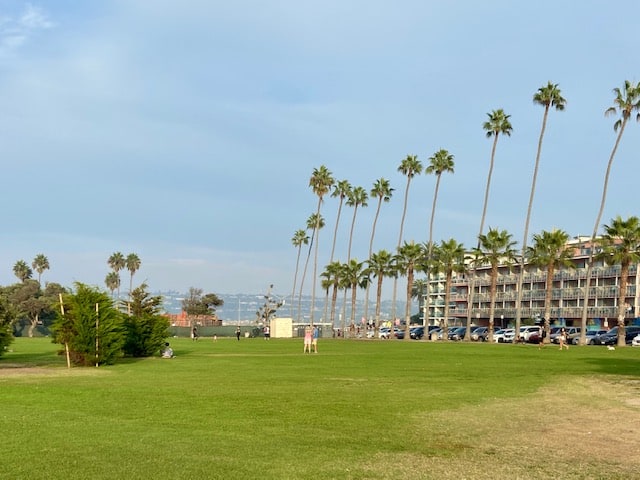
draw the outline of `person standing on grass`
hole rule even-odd
[[[318,353],[318,346],[319,330],[317,326],[314,326],[312,332],[312,345],[314,353]]]
[[[265,325],[263,332],[264,332],[264,338],[265,340],[269,340],[270,338],[270,329],[268,325]]]
[[[197,341],[198,337],[198,333],[197,326],[193,326],[192,333],[192,339],[193,341]]]
[[[544,348],[544,343],[546,336],[546,330],[544,326],[542,326],[539,336],[539,349],[542,348]]]
[[[304,342],[304,346],[303,353],[311,353],[312,339],[312,330],[310,326],[307,326],[305,329]]]
[[[560,348],[558,349],[563,350],[564,346],[568,351],[569,347],[570,346],[566,343],[567,341],[567,335],[564,326],[561,330],[560,334],[558,336]]]
[[[241,330],[239,326],[237,326],[236,331],[235,333],[238,341],[240,340],[241,332]]]

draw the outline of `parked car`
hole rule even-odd
[[[489,327],[483,326],[479,327],[477,327],[472,330],[471,335],[471,340],[476,341],[484,342],[488,339]]]
[[[510,343],[513,341],[515,334],[515,329],[500,329],[493,334],[494,342],[499,343]]]
[[[420,340],[425,334],[425,327],[423,326],[415,326],[410,329],[410,337],[413,339]]]
[[[568,344],[572,343],[574,337],[577,333],[579,337],[581,331],[581,327],[564,327],[565,329],[567,341]],[[561,329],[556,332],[550,337],[552,343],[559,344],[559,335],[561,331],[562,327],[558,327]]]
[[[637,334],[632,340],[632,346],[636,347],[640,347],[640,334]]]
[[[521,326],[519,332],[520,332],[519,336],[521,341],[525,342],[529,341],[529,336],[534,333],[540,333],[541,327],[536,325],[537,326]]]
[[[605,328],[601,330],[590,330],[585,333],[585,345],[591,345],[595,344],[595,338],[608,332]],[[580,335],[572,336],[571,343],[574,345],[578,345],[580,341]]]
[[[379,330],[379,331],[378,335],[380,339],[389,339],[391,334],[391,329],[388,327],[381,327]]]
[[[594,338],[594,342],[598,341],[597,342],[601,345],[616,345],[618,341],[618,328],[619,327],[615,326],[606,333]],[[633,339],[640,333],[640,326],[625,326],[625,344],[632,344]]]
[[[450,331],[448,336],[449,340],[456,341],[458,341],[463,340],[466,334],[466,327],[456,327],[451,331]]]

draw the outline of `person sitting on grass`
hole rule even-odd
[[[169,342],[165,343],[165,346],[161,353],[161,357],[164,358],[172,358],[174,357],[174,353],[172,347],[171,349]]]

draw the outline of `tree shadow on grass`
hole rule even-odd
[[[610,358],[595,358],[585,359],[585,363],[592,365],[597,373],[600,373],[616,375],[624,375],[637,378],[640,378],[640,362],[635,359],[621,358],[614,357]]]

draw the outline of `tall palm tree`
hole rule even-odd
[[[392,196],[394,190],[390,185],[390,181],[382,177],[375,181],[373,187],[370,191],[370,198],[377,198],[377,207],[372,226],[369,248],[368,257],[370,260],[373,253],[373,245],[376,229],[378,219],[381,208],[383,202],[389,202]],[[371,282],[368,282],[365,291],[364,314],[365,318],[368,318],[369,288]]]
[[[497,290],[498,268],[501,265],[511,266],[515,260],[516,254],[514,247],[516,242],[512,241],[512,235],[505,230],[501,230],[489,228],[488,232],[479,236],[480,247],[475,249],[473,253],[473,261],[476,266],[490,265],[490,297],[489,328],[488,341],[493,343],[493,332],[495,313],[495,306]]]
[[[553,283],[553,277],[556,269],[562,267],[567,269],[574,268],[575,264],[571,260],[573,256],[573,251],[566,246],[570,236],[565,231],[555,229],[551,231],[543,231],[539,234],[534,234],[533,239],[533,245],[527,248],[525,255],[529,264],[537,266],[545,269],[546,279],[544,319],[544,323],[543,327],[545,331],[544,339],[545,343],[549,343],[550,338],[549,333],[549,329],[551,314]]]
[[[293,245],[297,250],[296,264],[294,276],[293,285],[291,296],[291,302],[290,313],[293,319],[293,308],[295,292],[297,281],[301,251],[303,245],[308,245],[309,241],[309,237],[306,232],[306,231],[302,229],[298,229],[294,234],[291,240]]]
[[[13,272],[19,280],[23,283],[32,277],[33,272],[27,263],[23,260],[19,260],[14,264],[13,268]]]
[[[425,259],[425,252],[422,245],[411,242],[405,242],[403,246],[399,248],[396,256],[398,267],[398,271],[400,275],[406,276],[407,282],[405,312],[405,333],[404,340],[408,341],[410,338],[410,313],[412,301],[412,293],[415,271]]]
[[[510,120],[510,116],[505,113],[503,109],[499,109],[487,114],[488,120],[483,123],[483,129],[485,130],[487,138],[493,138],[490,161],[485,189],[482,213],[478,236],[477,250],[480,248],[480,236],[483,235],[490,190],[496,150],[499,135],[510,136],[513,129]],[[465,338],[470,339],[471,317],[475,292],[475,280],[476,272],[474,267],[470,274],[469,284],[467,318],[467,330]]]
[[[563,111],[565,107],[566,101],[562,96],[557,84],[553,84],[550,81],[546,86],[539,88],[533,98],[533,102],[544,107],[544,112],[541,130],[539,137],[528,206],[523,236],[522,247],[520,258],[517,293],[515,332],[517,337],[520,330],[521,314],[522,291],[524,272],[524,262],[527,246],[528,233],[535,191],[538,171],[542,146],[549,111],[552,106],[558,111]]]
[[[311,237],[304,267],[301,279],[298,300],[298,319],[300,319],[301,309],[301,302],[305,278],[306,278],[307,271],[312,249],[316,240],[317,235],[316,226],[318,230],[325,226],[324,217],[313,212],[307,220],[307,229],[311,231]]]
[[[602,195],[600,207],[595,223],[590,243],[591,244],[590,253],[587,263],[587,269],[585,283],[581,324],[580,344],[586,343],[586,331],[588,308],[588,303],[594,248],[597,232],[605,206],[608,186],[608,181],[613,160],[628,121],[635,112],[635,120],[640,122],[640,82],[634,85],[626,79],[623,88],[614,88],[613,93],[615,94],[614,105],[609,108],[604,112],[606,116],[619,114],[620,116],[614,124],[614,132],[618,133],[615,143],[610,155],[604,179]]]
[[[359,186],[352,189],[348,197],[346,204],[348,206],[353,207],[353,212],[350,230],[349,240],[347,254],[347,264],[350,261],[353,236],[356,219],[359,205],[365,207],[367,206],[368,195],[366,190],[362,187]],[[347,293],[345,288],[342,310],[343,316],[346,314],[346,297]]]
[[[352,188],[351,184],[346,180],[337,181],[333,186],[333,190],[330,197],[337,197],[339,200],[338,208],[335,225],[331,252],[329,260],[330,265],[334,260],[335,249],[339,225],[341,217],[341,213],[344,202],[349,196],[351,194]],[[324,309],[324,313],[323,317],[327,319],[328,299],[328,289],[325,294]]]
[[[407,179],[404,196],[403,212],[401,218],[397,248],[398,251],[402,246],[404,225],[408,203],[409,188],[413,177],[422,173],[423,165],[416,155],[408,155],[400,164],[397,170],[407,177]],[[396,316],[397,286],[397,277],[394,277],[392,304],[392,318],[395,322]]]
[[[109,257],[107,262],[110,267],[119,277],[119,271],[126,267],[126,261],[124,255],[120,252],[115,252]],[[118,299],[120,296],[120,281],[118,281],[118,286],[117,293]]]
[[[443,332],[448,332],[448,316],[451,292],[451,287],[454,273],[464,273],[466,269],[465,261],[466,257],[466,251],[464,245],[452,238],[437,245],[432,252],[433,256],[431,267],[435,270],[444,273],[445,277],[445,292],[444,321],[442,326]],[[447,338],[444,334],[442,338]]]
[[[630,265],[640,262],[640,218],[632,216],[625,220],[618,216],[612,220],[611,225],[604,225],[605,232],[601,240],[602,252],[598,254],[596,258],[604,260],[609,265],[620,265],[620,278],[618,296],[618,346],[625,346],[625,317],[627,309],[627,289]]]
[[[38,284],[41,285],[41,279],[42,273],[50,268],[49,261],[47,257],[43,254],[37,254],[32,263],[32,267],[38,274]]]
[[[314,325],[315,294],[317,279],[318,250],[320,223],[320,212],[324,196],[329,193],[334,184],[334,179],[331,172],[323,164],[321,167],[314,169],[309,181],[309,185],[314,193],[318,198],[318,202],[316,212],[316,224],[314,230],[315,239],[314,254],[314,264],[311,302],[310,321],[311,325]]]
[[[112,300],[114,296],[114,292],[120,287],[120,276],[116,272],[112,271],[107,274],[105,278],[105,284],[111,292]]]
[[[383,278],[388,277],[395,276],[396,272],[396,268],[394,258],[392,254],[384,249],[370,255],[368,262],[369,277],[377,279],[376,303],[375,310],[375,337],[377,338],[378,332],[380,325],[380,312],[382,292]]]
[[[342,280],[343,264],[338,261],[333,261],[326,266],[322,274],[324,287],[327,291],[331,288],[332,290],[330,322],[333,328],[335,324],[335,310],[337,299],[337,295],[341,280]]]
[[[130,273],[130,289],[129,287],[130,297],[133,290],[132,284],[133,282],[133,277],[135,273],[139,270],[141,265],[141,261],[137,254],[131,253],[126,256],[125,263],[127,269]]]
[[[364,266],[364,262],[358,262],[357,259],[351,259],[343,265],[341,276],[343,281],[343,286],[351,290],[351,300],[350,325],[355,327],[356,323],[355,315],[356,307],[357,289],[365,287],[368,280],[368,273]]]
[[[428,316],[429,310],[428,306],[429,294],[429,285],[430,273],[428,265],[432,255],[433,245],[432,239],[433,233],[433,225],[435,216],[436,206],[442,172],[454,173],[454,156],[444,149],[440,149],[429,158],[430,163],[425,170],[425,174],[434,174],[436,177],[436,183],[432,205],[431,217],[430,218],[427,251],[427,264],[426,275],[427,279],[426,290],[426,299],[427,303],[425,323],[428,325]]]

